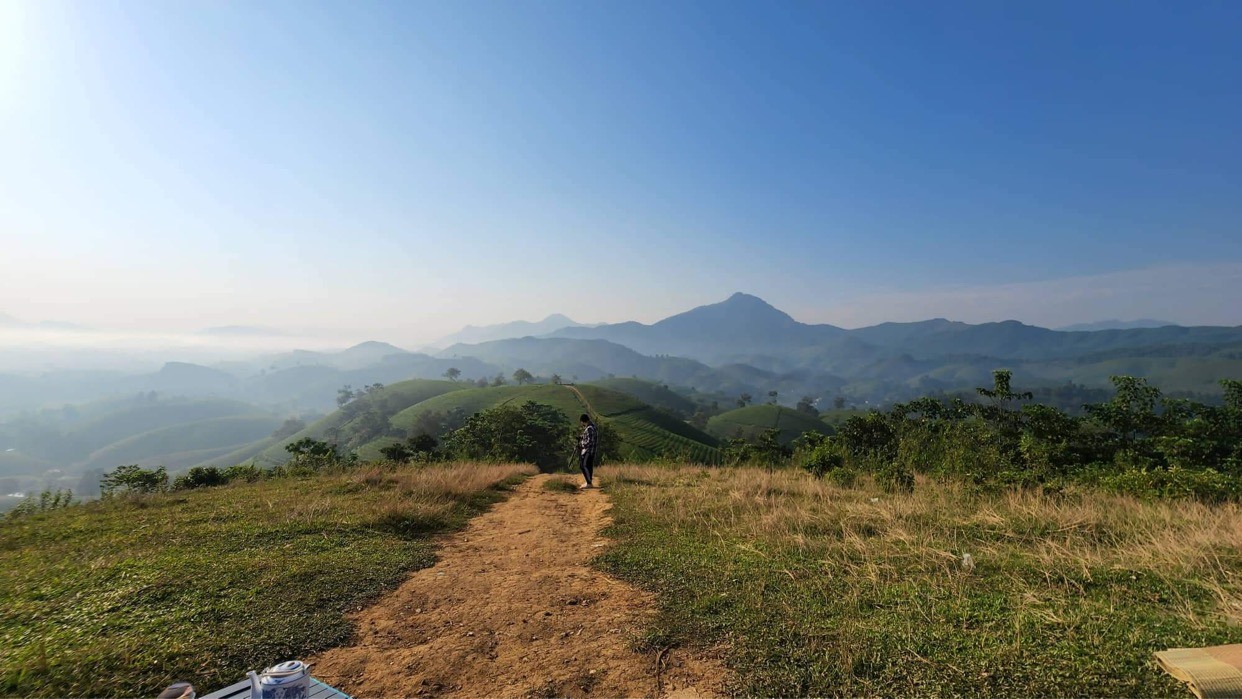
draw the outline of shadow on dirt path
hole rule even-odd
[[[599,489],[572,493],[548,491],[543,484],[557,476],[541,475],[526,481],[506,500],[471,522],[466,530],[446,540],[436,566],[416,572],[396,590],[356,615],[357,632],[351,646],[334,649],[314,658],[314,675],[356,697],[396,696],[547,697],[713,696],[722,693],[726,674],[719,661],[681,649],[641,653],[632,649],[655,610],[652,596],[590,568],[589,562],[608,542],[598,534],[608,522],[608,499]]]

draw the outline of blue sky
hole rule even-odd
[[[78,2],[0,0],[0,226],[7,270],[0,277],[0,313],[122,329],[174,331],[229,324],[253,324],[418,342],[460,327],[564,312],[582,321],[652,320],[744,289],[805,320],[853,325],[941,316],[974,322],[1012,318],[1051,326],[1112,317],[1157,317],[1185,323],[1242,324],[1242,98],[1242,2],[841,2],[811,3],[643,2]]]

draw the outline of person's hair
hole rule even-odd
[[[580,422],[591,422],[591,419],[589,415],[584,413],[580,417]]]

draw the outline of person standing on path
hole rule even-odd
[[[584,413],[580,417],[580,422],[583,426],[583,431],[580,437],[578,448],[580,469],[586,482],[579,489],[586,489],[593,488],[593,471],[596,459],[597,445],[597,430],[589,415]]]

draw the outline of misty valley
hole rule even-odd
[[[561,315],[540,322],[469,328],[440,342],[442,347],[411,351],[373,340],[339,351],[292,351],[199,363],[171,361],[150,372],[86,370],[71,366],[37,372],[0,374],[0,482],[6,508],[44,490],[72,490],[78,497],[96,497],[100,475],[123,465],[164,466],[173,477],[193,467],[252,463],[269,469],[289,459],[286,445],[308,438],[330,442],[340,451],[375,460],[386,445],[425,434],[440,440],[480,408],[515,400],[543,401],[575,414],[576,406],[546,386],[569,382],[601,395],[595,401],[619,403],[618,414],[637,425],[623,439],[628,459],[690,458],[703,463],[720,463],[723,440],[757,436],[758,427],[780,427],[786,443],[808,429],[831,433],[846,417],[920,398],[979,400],[975,388],[990,386],[994,370],[1012,371],[1015,385],[1033,393],[1033,401],[1076,414],[1113,396],[1111,376],[1140,375],[1168,396],[1219,405],[1222,379],[1242,375],[1242,328],[1168,326],[1118,329],[1057,331],[1011,322],[976,325],[939,320],[885,324],[853,330],[801,323],[755,297],[737,293],[721,303],[700,307],[647,326],[636,322],[584,327]],[[785,410],[751,417],[730,413],[740,408],[763,411],[768,404]]]

